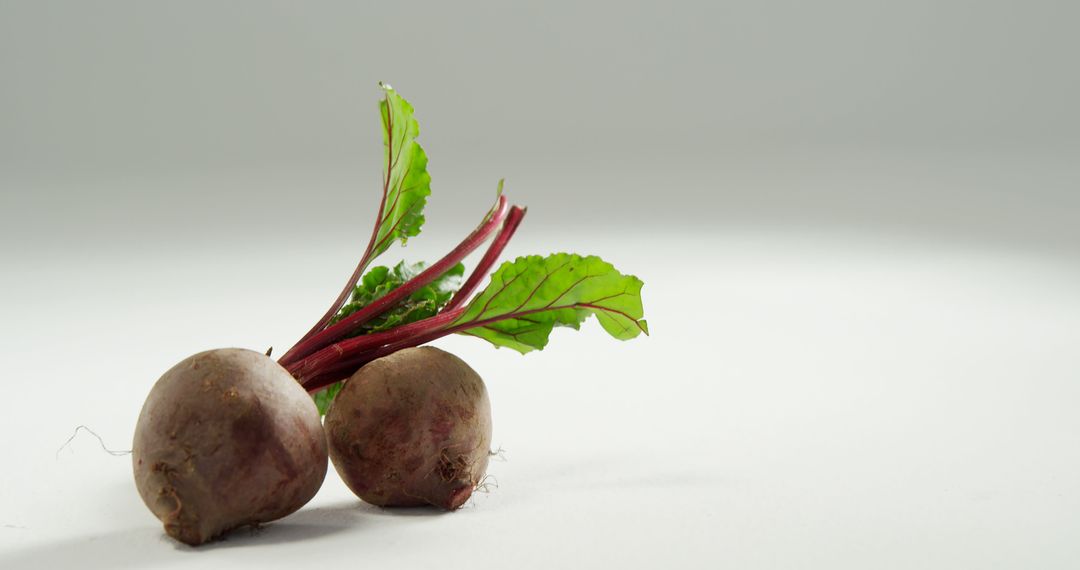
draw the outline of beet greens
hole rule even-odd
[[[395,241],[403,243],[419,234],[424,221],[423,208],[431,191],[425,151],[416,141],[420,130],[411,105],[387,84],[380,84],[385,94],[380,104],[385,154],[381,202],[369,242],[349,280],[329,309],[279,361],[313,395],[322,414],[340,389],[342,381],[372,360],[455,333],[474,336],[524,353],[544,348],[554,327],[578,328],[592,314],[605,331],[623,341],[648,332],[640,296],[643,282],[635,276],[622,274],[598,257],[564,253],[524,256],[503,264],[491,274],[487,287],[474,296],[527,212],[522,207],[509,205],[499,182],[496,201],[477,227],[457,246],[435,263],[398,264],[393,268],[369,265]],[[462,260],[494,235],[485,253],[464,281]]]

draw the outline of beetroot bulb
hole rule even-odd
[[[157,381],[146,400],[136,427],[132,454],[136,486],[144,502],[161,521],[167,534],[185,543],[196,546],[237,527],[272,521],[294,512],[309,501],[319,489],[327,471],[326,441],[317,410],[310,397],[287,371],[262,353],[239,349],[221,349],[198,353],[178,363]]]
[[[479,375],[458,357],[433,347],[407,348],[369,363],[353,375],[337,395],[326,416],[330,455],[339,474],[353,492],[366,502],[381,506],[410,506],[431,505],[451,510],[461,507],[484,476],[487,468],[492,429],[490,405],[486,389]]]

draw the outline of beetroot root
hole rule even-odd
[[[353,492],[366,502],[381,506],[413,506],[432,505],[453,511],[463,505],[484,476],[487,467],[492,430],[490,404],[484,383],[477,373],[458,357],[433,347],[404,349],[365,365],[348,380],[330,407],[325,420],[330,456],[339,474]]]
[[[178,363],[158,380],[147,398],[138,421],[133,446],[133,462],[136,486],[144,502],[162,522],[167,535],[195,546],[240,526],[272,521],[296,511],[317,493],[327,470],[327,445],[316,407],[309,396],[286,370],[263,354],[243,349],[218,349],[197,354]]]

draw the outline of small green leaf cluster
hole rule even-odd
[[[320,416],[326,415],[333,400],[343,387],[344,382],[336,382],[319,391],[311,395],[317,407]]]
[[[459,263],[438,278],[414,292],[401,303],[371,320],[364,323],[348,336],[355,336],[383,331],[433,316],[448,302],[460,286],[465,266]],[[409,263],[402,261],[392,268],[377,266],[370,269],[355,288],[349,301],[332,320],[331,324],[335,323],[359,310],[404,284],[424,270],[428,266],[425,262]]]

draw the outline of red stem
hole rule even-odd
[[[379,230],[385,222],[384,213],[392,170],[396,162],[393,158],[392,115],[388,95],[386,98],[387,120],[384,127],[387,132],[387,169],[384,175],[384,184],[375,222],[368,244],[357,266],[339,295],[326,312],[298,342],[283,355],[279,362],[286,362],[295,358],[295,352],[298,347],[318,332],[324,329],[345,303],[361,276],[373,259],[373,255]]]
[[[368,344],[376,348],[381,342],[392,342],[395,337],[387,336],[365,335],[368,340],[363,343],[339,343],[334,346],[344,351],[350,347],[362,353],[341,362],[323,364],[336,355],[343,355],[337,351],[327,351],[317,359],[313,358],[296,363],[289,369],[305,384],[323,386],[334,382],[343,374],[348,375],[358,367],[352,362],[362,360],[366,362],[392,352],[397,348],[388,351],[377,347],[378,355],[371,358],[365,358]],[[441,310],[441,314],[452,312],[460,305],[467,300],[489,271],[513,236],[526,213],[526,209],[512,205],[499,232],[465,283],[446,306]],[[405,338],[390,347],[399,345],[403,348],[424,343],[432,333],[419,333],[417,337]]]
[[[438,278],[482,244],[502,223],[507,214],[507,204],[505,196],[499,196],[496,206],[486,220],[468,236],[453,250],[437,262],[397,288],[363,308],[296,345],[284,356],[279,360],[280,364],[287,367],[304,359],[342,339],[361,325],[396,305],[417,290]],[[377,335],[364,335],[368,337]]]
[[[454,329],[438,329],[366,351],[360,353],[323,368],[312,375],[305,378],[297,376],[298,380],[305,389],[310,392],[315,392],[338,381],[347,379],[357,370],[368,363],[403,349],[422,345],[452,333],[460,328],[455,327]]]
[[[399,341],[368,349],[359,349],[350,356],[340,353],[326,355],[326,359],[330,364],[322,364],[320,369],[314,372],[308,372],[306,376],[299,372],[294,375],[305,389],[310,392],[314,392],[330,384],[349,377],[365,364],[403,349],[418,346],[437,339],[463,328],[455,326],[453,329],[437,328],[433,325],[432,330],[404,338]],[[313,367],[321,364],[312,362]],[[335,357],[340,357],[335,362]]]
[[[347,358],[378,348],[383,345],[396,343],[449,325],[464,313],[465,308],[460,308],[453,311],[445,311],[435,316],[391,329],[386,331],[349,338],[318,350],[298,361],[285,365],[286,369],[304,386],[308,379],[331,370]]]
[[[289,369],[306,390],[314,391],[334,382],[348,377],[354,371],[367,363],[402,349],[421,345],[444,336],[508,319],[523,317],[534,313],[572,308],[586,308],[617,312],[628,318],[632,317],[619,311],[589,303],[571,303],[566,305],[542,307],[499,315],[485,319],[468,321],[454,326],[449,326],[467,311],[467,306],[382,333],[357,337],[334,345],[314,355],[321,357],[316,361],[313,356],[305,372]],[[345,343],[366,338],[367,342]],[[391,334],[400,332],[404,334]]]
[[[515,205],[511,207],[502,228],[466,281],[442,310],[446,311],[453,310],[467,300],[483,280],[488,277],[490,269],[498,259],[506,246],[516,231],[526,213],[526,209]]]

